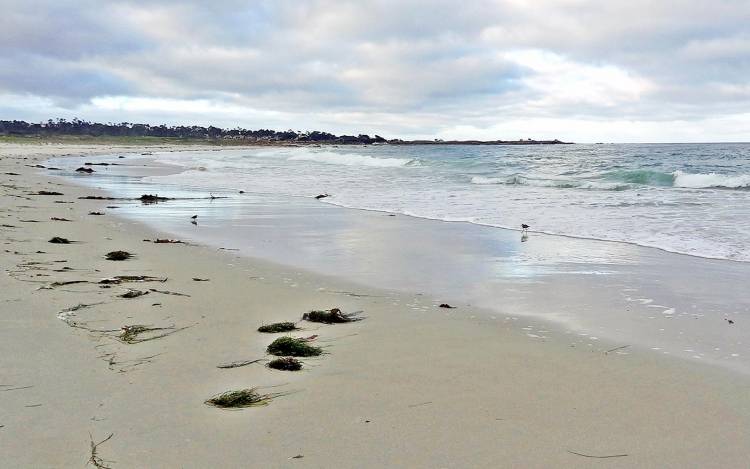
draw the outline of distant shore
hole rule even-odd
[[[311,145],[367,145],[371,144],[422,145],[440,144],[445,145],[536,145],[563,144],[568,143],[555,139],[536,140],[532,139],[505,140],[501,139],[487,140],[426,139],[408,140],[364,134],[352,135],[336,135],[329,132],[260,129],[254,130],[240,128],[226,129],[210,126],[173,126],[132,123],[106,124],[74,119],[70,122],[64,119],[50,120],[46,122],[34,123],[15,120],[0,120],[0,142],[13,143],[23,143],[25,139],[43,142],[80,143],[141,144],[157,143],[162,144],[259,145],[284,145],[288,144]]]
[[[190,138],[168,137],[136,137],[69,135],[0,135],[0,143],[17,144],[85,144],[108,145],[192,145],[237,146],[255,145],[270,146],[314,146],[397,145],[506,145],[565,145],[573,143],[556,140],[497,140],[491,141],[471,140],[391,140],[384,142],[367,142],[335,140],[329,141],[277,140],[226,138]]]

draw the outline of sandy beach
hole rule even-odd
[[[242,255],[204,243],[153,243],[156,239],[175,238],[132,219],[117,216],[117,200],[84,200],[79,197],[109,195],[102,191],[66,182],[48,168],[35,167],[54,157],[75,157],[121,153],[125,163],[146,152],[185,149],[181,147],[135,147],[1,144],[0,149],[0,234],[2,238],[0,290],[0,445],[3,467],[84,467],[95,462],[103,467],[320,467],[654,467],[745,467],[750,459],[750,376],[729,369],[668,356],[634,345],[621,354],[622,343],[600,341],[593,347],[574,347],[559,334],[544,340],[530,340],[516,321],[491,321],[492,313],[468,305],[465,298],[444,297],[379,287]],[[318,336],[312,341],[326,351],[319,357],[305,359],[302,372],[275,371],[259,363],[225,370],[216,365],[244,360],[267,359],[266,346],[281,334],[258,333],[259,325],[280,321],[299,321],[306,311],[331,308],[363,312],[364,321],[332,325],[300,322],[294,337]],[[206,405],[203,401],[224,391],[249,388],[278,395],[265,406],[227,411]],[[122,329],[137,324],[159,329],[141,337],[153,339],[132,343],[122,340]],[[135,254],[126,261],[107,261],[104,254],[119,249]],[[118,276],[151,276],[146,282],[100,283]],[[130,289],[148,293],[134,298],[122,298]],[[49,243],[54,236],[69,239],[71,244]],[[446,301],[457,309],[439,308]]]

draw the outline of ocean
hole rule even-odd
[[[244,191],[252,193],[309,197],[324,193],[330,194],[323,202],[351,208],[389,212],[419,217],[515,229],[525,222],[534,232],[628,243],[696,256],[750,262],[750,144],[592,144],[507,146],[435,145],[258,148],[251,150],[198,151],[154,154],[157,161],[184,169],[178,174],[146,178],[150,182],[218,193]]]

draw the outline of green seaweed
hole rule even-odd
[[[296,371],[301,370],[303,366],[302,362],[292,357],[282,357],[271,360],[267,365],[269,368],[286,371]]]
[[[257,393],[257,388],[250,388],[241,390],[229,391],[219,394],[205,401],[206,405],[222,408],[243,408],[267,405],[276,395],[265,395]]]
[[[342,312],[339,308],[334,308],[330,310],[314,310],[303,314],[302,319],[307,321],[328,324],[345,323],[358,321],[364,319],[356,316],[361,312],[356,312],[347,314]]]
[[[272,355],[281,356],[304,357],[308,357],[321,355],[324,351],[319,347],[310,345],[306,339],[305,339],[286,336],[275,339],[267,348],[267,352]]]
[[[295,323],[289,322],[277,322],[279,323],[266,324],[259,327],[257,331],[264,333],[275,333],[288,332],[293,331],[298,329]]]
[[[112,251],[106,254],[105,257],[107,260],[118,261],[126,260],[132,257],[132,254],[126,251],[123,251],[119,250],[117,251]]]

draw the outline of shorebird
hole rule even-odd
[[[197,215],[193,215],[192,217],[191,215],[191,219],[195,220],[195,218],[196,220],[198,216]]]
[[[530,227],[529,225],[525,224],[521,224],[522,230],[522,232],[527,232]]]

